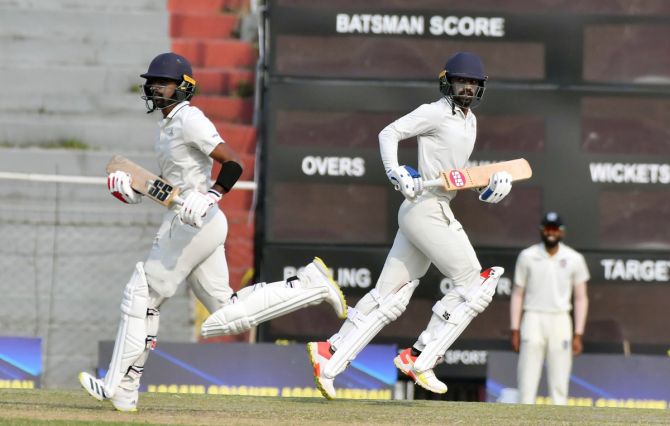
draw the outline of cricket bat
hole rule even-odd
[[[111,173],[117,171],[122,171],[131,175],[132,179],[131,187],[136,191],[146,196],[156,202],[170,208],[171,203],[183,204],[183,200],[179,195],[180,189],[174,186],[166,180],[150,172],[139,165],[124,157],[119,155],[114,155],[106,166],[107,173]]]
[[[491,175],[500,171],[506,171],[510,173],[514,181],[529,179],[532,175],[532,170],[527,160],[522,158],[513,160],[460,169],[454,169],[441,172],[440,178],[423,182],[425,187],[442,187],[448,191],[476,188],[487,186]]]

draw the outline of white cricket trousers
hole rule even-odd
[[[555,405],[567,405],[569,379],[572,363],[572,321],[569,313],[550,313],[531,311],[524,311],[520,329],[521,342],[517,373],[517,378],[519,394],[519,402],[525,404],[534,404],[545,358],[547,362],[547,380],[549,395]]]
[[[379,297],[364,297],[355,305],[355,311],[367,315],[374,309],[378,309],[378,298],[385,299],[408,282],[423,277],[432,262],[445,275],[453,279],[454,287],[441,299],[449,311],[464,301],[456,289],[464,288],[476,280],[481,269],[473,248],[461,225],[455,218],[447,202],[429,194],[419,198],[416,202],[404,201],[398,212],[399,229],[375,287]],[[341,329],[329,341],[342,339],[357,338],[358,333],[351,333],[358,326],[348,318],[342,325]],[[444,322],[440,319],[435,319],[432,314],[426,331],[432,332]],[[417,341],[415,345],[420,351],[425,347],[425,343]],[[354,355],[364,347],[360,345]]]
[[[407,282],[423,277],[432,263],[446,276],[452,279],[454,287],[467,286],[477,277],[481,269],[474,250],[462,226],[455,218],[447,202],[429,194],[420,198],[414,203],[406,200],[399,209],[398,218],[399,229],[376,286],[381,296],[384,297]],[[442,300],[450,310],[462,301],[460,296],[453,291]]]
[[[173,211],[166,212],[144,266],[148,285],[154,291],[164,300],[174,295],[180,283],[186,280],[193,290],[196,296],[211,313],[215,311],[234,294],[229,284],[229,276],[224,247],[228,229],[227,219],[216,205],[208,210],[200,229],[182,223]]]

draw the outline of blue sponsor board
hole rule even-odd
[[[314,384],[311,365],[304,344],[277,345],[269,343],[219,343],[207,344],[185,343],[160,343],[150,356],[143,373],[141,391],[175,393],[206,393],[213,394],[315,397],[321,396]],[[392,399],[398,373],[392,361],[397,353],[396,345],[368,345],[344,372],[336,378],[335,385],[338,390],[338,398]],[[100,342],[98,373],[100,377],[106,374],[113,348],[113,342]]]
[[[15,388],[28,389],[39,388],[41,384],[42,365],[41,350],[41,338],[11,337],[0,337],[0,388]]]
[[[667,409],[670,403],[670,370],[668,357],[659,356],[637,355],[632,356],[601,354],[583,354],[574,358],[570,381],[568,405],[606,407],[652,408]],[[496,402],[517,402],[516,378],[518,355],[511,352],[489,351],[486,388],[487,392],[487,401]],[[536,404],[551,404],[547,390],[545,369],[538,390]]]

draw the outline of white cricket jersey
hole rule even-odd
[[[559,248],[556,254],[551,256],[547,252],[543,243],[539,243],[525,249],[519,254],[516,264],[514,278],[515,284],[525,288],[523,311],[549,312],[554,313],[570,311],[573,286],[581,283],[585,283],[591,278],[583,255],[563,243],[559,243]]]
[[[204,115],[202,111],[186,102],[182,102],[177,105],[166,118],[159,121],[160,135],[155,147],[158,158],[161,176],[182,190],[184,196],[194,189],[205,193],[211,186],[211,172],[213,160],[209,155],[219,143],[224,143],[213,123]]]
[[[473,150],[477,131],[477,123],[475,115],[470,111],[466,116],[458,106],[452,114],[452,106],[444,97],[430,104],[423,104],[413,111],[390,124],[380,132],[379,137],[382,160],[386,170],[398,167],[397,152],[399,141],[416,136],[418,144],[418,169],[424,180],[432,180],[438,178],[441,171],[457,168],[464,168]],[[456,191],[446,192],[439,188],[431,188],[432,192],[449,200],[455,197]]]

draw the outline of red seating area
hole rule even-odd
[[[228,13],[215,15],[206,13],[200,14],[191,14],[194,12],[183,12],[179,14],[172,14],[170,18],[170,36],[174,38],[186,37],[212,39],[232,37],[238,25],[238,19],[237,15]]]
[[[234,11],[245,10],[248,6],[248,0],[172,0],[168,0],[168,10],[172,13],[176,14],[181,13],[208,13],[226,11]]]
[[[240,85],[247,84],[251,84],[254,80],[254,72],[250,70],[234,68],[203,68],[199,67],[194,70],[194,76],[198,83],[199,94],[235,94]]]
[[[235,123],[246,124],[251,123],[253,115],[253,99],[244,99],[230,96],[212,95],[200,95],[193,98],[191,103],[203,110],[212,121],[221,121]],[[222,138],[226,139],[226,134],[221,134]]]
[[[249,125],[229,123],[221,121],[213,121],[221,135],[225,135],[225,140],[233,146],[234,146],[238,153],[255,153],[256,145],[256,131],[255,127]],[[244,165],[249,166],[249,163]]]
[[[182,37],[184,38],[173,38],[172,45],[173,51],[187,57],[195,68],[205,67],[209,68],[213,67],[220,68],[233,68],[252,69],[255,64],[257,53],[255,48],[248,43],[238,40],[199,38]]]
[[[254,84],[257,50],[251,44],[237,39],[241,16],[248,12],[249,0],[168,0],[168,8],[170,15],[170,35],[172,39],[172,51],[187,57],[194,67],[194,77],[198,83],[197,95],[193,99],[192,104],[200,108],[213,121],[222,137],[240,154],[244,170],[241,180],[253,180],[255,166],[256,130],[252,124],[254,103],[251,94]],[[253,266],[254,223],[253,192],[237,189],[225,195],[220,204],[228,219],[229,227],[226,250],[231,286],[236,290],[243,286],[242,279]],[[248,335],[211,339],[218,341],[248,340]],[[219,168],[215,167],[212,174],[217,175]]]

